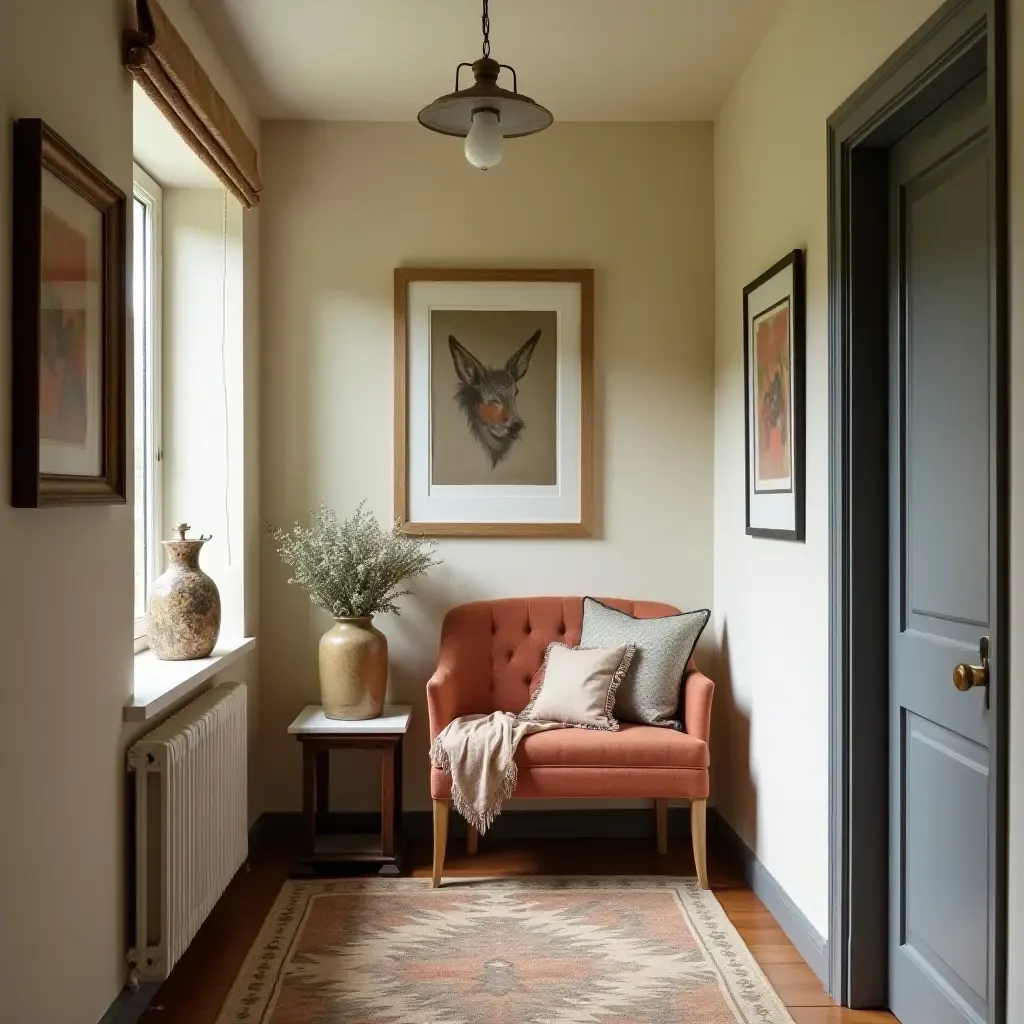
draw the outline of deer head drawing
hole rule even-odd
[[[465,416],[470,430],[488,457],[493,469],[507,456],[525,428],[525,424],[516,407],[518,384],[526,374],[533,354],[542,332],[538,330],[510,357],[501,369],[486,367],[452,335],[449,335],[449,346],[456,373],[459,379],[455,399]]]

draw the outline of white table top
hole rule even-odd
[[[405,734],[408,730],[412,711],[412,705],[385,705],[382,715],[376,718],[358,721],[346,721],[327,718],[321,705],[308,705],[298,716],[288,728],[288,734],[317,735],[365,736]]]

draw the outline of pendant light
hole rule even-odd
[[[498,164],[504,153],[504,139],[525,136],[542,131],[554,123],[552,114],[532,99],[518,92],[515,68],[500,63],[490,57],[489,22],[489,0],[483,0],[482,17],[483,42],[482,57],[473,63],[461,62],[456,69],[456,91],[438,98],[419,112],[418,120],[424,127],[442,134],[465,138],[465,156],[473,166],[485,170]],[[476,82],[468,88],[459,90],[459,76],[463,67],[470,67]],[[501,69],[511,71],[513,79],[513,90],[509,91],[496,85]]]

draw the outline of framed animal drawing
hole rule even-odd
[[[803,541],[805,534],[804,462],[805,456],[805,372],[804,271],[802,250],[794,250],[746,287],[743,292],[745,361],[746,481],[746,531],[749,535],[777,539]]]
[[[591,535],[593,272],[589,270],[463,270],[400,268],[395,271],[396,388],[395,475],[395,514],[408,533],[442,536],[586,537]]]

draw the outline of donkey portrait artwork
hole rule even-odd
[[[501,368],[488,367],[452,335],[448,336],[448,344],[458,381],[455,394],[455,401],[465,417],[469,430],[488,458],[493,470],[507,457],[524,432],[526,425],[517,408],[516,399],[519,393],[519,383],[527,374],[532,356],[542,335],[542,330],[536,330],[522,346],[510,356]]]
[[[557,312],[549,310],[440,308],[431,310],[430,345],[430,478],[432,485],[470,487],[553,486],[558,484],[558,432],[559,326]]]

